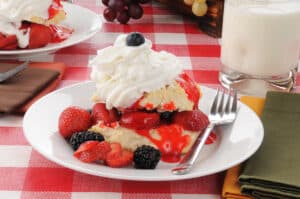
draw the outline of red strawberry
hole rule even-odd
[[[82,143],[79,148],[75,151],[73,155],[80,160],[87,163],[96,161],[98,159],[97,150],[97,146],[99,142],[97,141],[87,141],[83,143]]]
[[[112,142],[111,144],[110,142],[111,151],[110,152],[110,156],[114,155],[118,155],[117,156],[121,154],[122,152],[122,148],[121,144],[116,142]]]
[[[100,142],[97,146],[98,161],[99,160],[103,160],[105,161],[107,157],[107,154],[111,151],[111,147],[110,143],[106,142],[107,141],[104,141]]]
[[[110,110],[107,110],[106,107],[105,103],[97,103],[93,106],[92,111],[92,117],[93,123],[96,123],[101,120],[102,122],[103,120],[104,124],[108,124],[119,120],[119,116],[117,110],[114,108]]]
[[[66,27],[54,25],[51,25],[49,26],[52,32],[52,38],[51,42],[61,42],[67,39],[71,36],[74,31],[75,30]]]
[[[1,34],[0,35],[0,49],[5,50],[12,50],[17,49],[18,43],[16,35],[6,35],[8,36]]]
[[[94,162],[98,160],[105,160],[107,155],[110,150],[111,152],[111,148],[109,143],[105,141],[100,142],[98,141],[87,141],[83,143],[82,143],[79,148],[75,151],[73,155],[80,160],[87,163]]]
[[[213,132],[211,132],[208,138],[205,143],[206,144],[212,144],[216,141],[217,137],[217,135]]]
[[[53,0],[51,5],[50,6],[48,10],[49,15],[49,19],[51,19],[55,17],[58,13],[60,10],[62,6],[61,2],[59,1],[61,0]]]
[[[122,115],[120,121],[120,125],[124,127],[139,130],[146,129],[150,129],[155,127],[159,125],[160,119],[160,117],[158,113],[139,112],[138,111],[136,112],[127,112]]]
[[[111,143],[111,151],[107,154],[106,159],[106,164],[111,167],[122,167],[127,166],[131,164],[133,160],[133,152],[127,150],[123,150],[120,144],[118,143]]]
[[[82,108],[74,106],[72,106],[67,108],[60,114],[59,121],[59,126],[58,126],[60,134],[64,137],[67,138],[71,136],[74,133],[87,130],[91,125],[91,118],[90,113],[86,110]]]
[[[182,126],[184,129],[192,131],[201,131],[205,129],[209,123],[208,117],[202,111],[198,110],[192,110],[194,111],[190,111],[176,112],[173,117],[173,122]]]
[[[18,44],[13,44],[9,45],[2,49],[5,50],[14,50],[18,48]]]
[[[52,33],[49,27],[39,24],[32,23],[30,26],[30,35],[28,48],[32,49],[33,48],[37,48],[42,47],[46,45],[50,42],[51,42],[52,37]]]
[[[31,23],[31,22],[26,21],[22,21],[21,27],[18,29],[20,29],[24,31],[30,27]]]

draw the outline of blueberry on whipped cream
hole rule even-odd
[[[141,33],[137,32],[133,32],[129,34],[128,35],[126,38],[126,42],[127,46],[138,46],[143,44],[144,42],[145,44],[145,39],[143,35]]]

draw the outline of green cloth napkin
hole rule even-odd
[[[300,198],[300,94],[285,93],[277,92],[267,92],[266,101],[261,118],[264,127],[265,135],[262,145],[256,153],[246,162],[239,178],[239,182],[241,183],[241,192],[255,197],[256,198],[281,199],[290,198]]]

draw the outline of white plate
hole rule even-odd
[[[93,82],[85,82],[60,89],[43,97],[33,105],[29,109],[24,116],[23,125],[25,135],[30,144],[39,152],[49,159],[68,168],[76,170],[84,173],[111,178],[144,181],[161,181],[187,179],[211,174],[225,170],[245,160],[253,154],[259,147],[263,139],[263,127],[261,122],[254,112],[245,105],[239,102],[238,105],[239,109],[237,118],[233,125],[225,126],[216,129],[217,140],[214,144],[206,145],[202,154],[194,169],[188,174],[180,176],[172,174],[170,170],[176,164],[171,164],[160,162],[155,170],[139,170],[132,168],[121,168],[117,169],[97,164],[89,164],[81,162],[72,156],[73,151],[70,146],[60,135],[57,131],[58,122],[58,118],[63,109],[71,105],[76,105],[85,108],[92,108],[92,103],[90,98],[95,88]],[[205,87],[201,87],[203,94],[200,104],[200,109],[207,113],[215,95],[217,91]]]
[[[67,3],[63,3],[64,9],[67,14],[66,18],[61,24],[74,29],[74,33],[66,40],[62,42],[58,43],[53,43],[41,48],[32,49],[10,50],[0,50],[0,58],[4,57],[5,58],[25,57],[37,55],[42,54],[51,53],[63,48],[79,43],[90,38],[96,34],[100,29],[102,25],[102,21],[100,16],[88,9],[73,4]]]

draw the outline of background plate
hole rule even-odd
[[[64,41],[59,43],[53,43],[41,48],[32,49],[14,50],[0,50],[0,58],[6,58],[4,59],[13,58],[33,56],[50,53],[54,52],[62,48],[68,47],[74,45],[90,38],[96,34],[100,29],[102,25],[102,21],[100,16],[88,9],[79,6],[74,4],[67,3],[63,3],[64,9],[67,14],[66,18],[61,24],[74,29],[74,32],[71,37]]]
[[[160,181],[177,180],[193,178],[211,174],[225,170],[235,165],[240,163],[252,155],[259,147],[263,139],[263,127],[261,122],[254,112],[245,105],[239,102],[238,105],[238,115],[233,125],[219,127],[214,130],[217,135],[217,139],[215,143],[210,145],[205,145],[204,149],[199,160],[192,171],[185,175],[180,176],[171,174],[171,168],[176,164],[171,164],[160,162],[155,170],[138,170],[131,167],[127,168],[112,168],[97,164],[89,164],[81,162],[72,156],[73,152],[70,146],[60,135],[57,131],[58,121],[59,116],[63,109],[71,105],[76,105],[85,108],[92,108],[91,96],[95,89],[94,83],[90,82],[85,82],[60,89],[43,97],[30,107],[24,116],[23,125],[25,135],[30,144],[39,152],[47,158],[61,165],[74,170],[89,174],[111,178],[120,179],[144,181]],[[210,107],[216,91],[206,87],[201,87],[203,95],[200,101],[200,109],[207,114]]]

